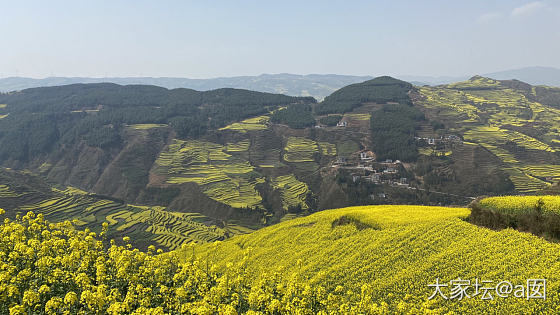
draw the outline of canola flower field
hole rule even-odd
[[[255,117],[246,119],[240,122],[236,122],[229,125],[218,130],[230,130],[237,131],[242,133],[246,133],[247,131],[258,130],[263,130],[268,128],[268,124],[270,117],[266,115]]]
[[[339,300],[335,313],[392,314],[556,314],[560,309],[560,245],[529,234],[509,229],[495,232],[463,221],[469,213],[469,209],[419,206],[363,206],[323,211],[309,216],[288,221],[215,244],[197,246],[194,252],[200,257],[213,257],[218,271],[228,270],[228,263],[245,259],[247,269],[252,271],[255,282],[262,283],[259,276],[276,269],[281,274],[297,274],[311,288],[320,288],[329,292],[341,292],[343,296]],[[502,298],[492,292],[492,299],[483,300],[472,287],[466,291],[469,297],[450,299],[450,286],[442,289],[448,300],[440,296],[430,299],[434,292],[433,287],[427,286],[436,282],[436,278],[448,285],[451,280],[458,279],[493,281],[494,285],[502,281],[523,285],[529,279],[546,279],[546,299],[532,299],[512,297]],[[192,260],[192,250],[179,250],[181,261]]]
[[[547,212],[555,213],[560,215],[560,196],[547,195],[543,196],[509,196],[491,197],[485,198],[479,201],[479,205],[485,209],[491,210],[502,213],[510,214],[527,213],[534,210],[537,205],[542,202],[540,206],[545,214]]]
[[[305,138],[301,137],[289,137],[286,144],[285,149],[284,160],[287,162],[299,163],[302,162],[313,162],[315,153],[319,152],[319,150],[316,142],[310,139]]]
[[[180,249],[165,253],[150,246],[145,253],[129,245],[119,246],[106,238],[109,224],[105,223],[99,234],[90,230],[78,231],[70,222],[50,223],[40,214],[29,213],[14,220],[5,219],[0,227],[0,313],[12,314],[44,313],[49,314],[311,314],[443,314],[449,313],[557,314],[560,309],[559,284],[560,276],[560,245],[514,230],[493,231],[462,221],[470,212],[464,208],[409,206],[364,206],[323,211],[312,215],[287,221],[252,233],[205,245],[184,244]],[[442,292],[448,299],[434,294],[432,284],[445,283],[457,278],[523,283],[528,279],[546,279],[546,299],[515,297],[503,298],[490,291],[492,299],[484,300],[469,287],[461,298],[451,299],[450,288],[443,287]]]

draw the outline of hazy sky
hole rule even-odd
[[[15,76],[43,77],[48,76],[167,76],[200,78],[286,72],[299,74],[328,73],[367,75],[458,75],[490,72],[533,65],[560,67],[560,0],[534,1],[477,0],[461,1],[303,1],[173,1],[169,0],[55,1],[0,0],[0,77]]]

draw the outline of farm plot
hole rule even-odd
[[[336,145],[328,142],[318,142],[319,147],[322,155],[331,156],[336,156],[337,154],[337,152]]]
[[[283,208],[287,210],[288,208],[293,207],[301,206],[302,209],[307,209],[306,198],[309,191],[307,184],[296,179],[294,175],[290,174],[291,175],[286,175],[277,177],[272,180],[273,187],[281,191],[282,201]]]
[[[286,145],[284,149],[285,152],[284,157],[285,162],[292,162],[296,163],[301,162],[315,162],[315,154],[319,152],[317,144],[315,141],[306,138],[300,137],[289,137]]]
[[[137,130],[147,130],[157,128],[166,127],[169,125],[165,124],[134,124],[132,125],[128,125],[127,127]]]
[[[156,159],[156,171],[160,174],[167,176],[167,184],[196,183],[207,197],[234,207],[255,207],[261,204],[262,199],[255,186],[264,180],[246,160],[231,155],[225,152],[239,151],[249,146],[248,141],[226,146],[210,142],[196,141],[184,141],[175,139],[171,145]]]
[[[268,124],[270,117],[266,115],[255,117],[247,119],[240,122],[236,122],[225,127],[218,129],[221,130],[231,130],[238,131],[244,133],[248,131],[257,130],[263,130],[268,128]]]
[[[227,235],[234,235],[235,229],[230,232],[209,224],[211,220],[203,215],[192,213],[171,212],[160,206],[138,206],[124,204],[109,200],[96,198],[80,194],[66,194],[31,204],[21,206],[17,210],[24,212],[30,211],[43,214],[49,221],[60,222],[70,219],[77,226],[94,230],[99,230],[103,222],[109,222],[109,237],[116,237],[127,235],[132,236],[139,235],[169,249],[174,249],[184,243],[193,242],[201,243],[224,239]]]

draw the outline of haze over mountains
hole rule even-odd
[[[177,78],[169,77],[117,77],[99,78],[77,77],[51,77],[40,79],[18,77],[0,78],[0,92],[5,92],[35,87],[55,86],[79,83],[98,83],[107,82],[125,85],[133,84],[154,85],[171,89],[176,88],[189,88],[201,91],[206,91],[221,88],[237,88],[263,92],[283,94],[297,96],[311,96],[321,99],[342,87],[347,85],[372,79],[372,76],[357,76],[326,74],[299,75],[293,74],[264,74],[257,76],[243,76],[202,79]]]
[[[110,77],[102,78],[80,77],[49,77],[40,79],[23,77],[14,77],[0,78],[0,92],[6,92],[36,87],[65,85],[79,83],[94,83],[109,82],[124,85],[133,84],[154,85],[172,89],[181,87],[204,91],[227,87],[245,89],[262,92],[277,93],[295,96],[312,96],[320,100],[342,87],[351,84],[365,81],[373,78],[373,76],[359,76],[328,74],[316,74],[302,75],[282,73],[283,74],[264,74],[257,76],[243,76],[202,79],[177,78],[173,77]],[[518,69],[483,74],[483,76],[498,79],[516,79],[534,85],[560,86],[560,69],[549,67],[527,67]],[[475,73],[458,77],[446,76],[421,76],[403,75],[395,77],[412,83],[416,85],[437,85],[466,80],[476,74]]]
[[[526,67],[483,74],[482,76],[500,80],[506,80],[515,79],[534,85],[560,86],[560,69],[549,67],[534,66],[536,67]],[[461,76],[441,76],[437,77],[431,76],[415,76],[409,75],[395,77],[419,85],[427,84],[432,85],[447,84],[465,80],[473,76],[474,74]]]

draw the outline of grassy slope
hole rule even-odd
[[[306,217],[288,221],[245,235],[235,237],[215,245],[205,245],[195,248],[197,257],[206,257],[223,268],[227,262],[240,260],[247,255],[252,274],[257,275],[279,269],[285,274],[296,273],[307,277],[309,283],[320,284],[332,290],[341,284],[358,297],[364,283],[369,285],[375,303],[386,302],[391,312],[408,312],[416,313],[430,309],[463,312],[533,313],[544,310],[552,312],[560,303],[558,295],[560,280],[560,245],[547,242],[537,237],[509,229],[497,232],[476,226],[461,220],[469,214],[469,209],[413,206],[371,206],[328,210]],[[426,284],[434,283],[437,276],[445,282],[456,278],[493,280],[495,285],[498,281],[507,280],[515,284],[523,284],[527,278],[547,278],[548,299],[544,301],[513,298],[482,301],[480,297],[449,302],[441,300],[426,302],[433,291]],[[333,227],[333,223],[342,216],[362,222]],[[190,251],[182,252],[183,259],[190,259]],[[368,224],[371,228],[357,229],[364,226]]]

